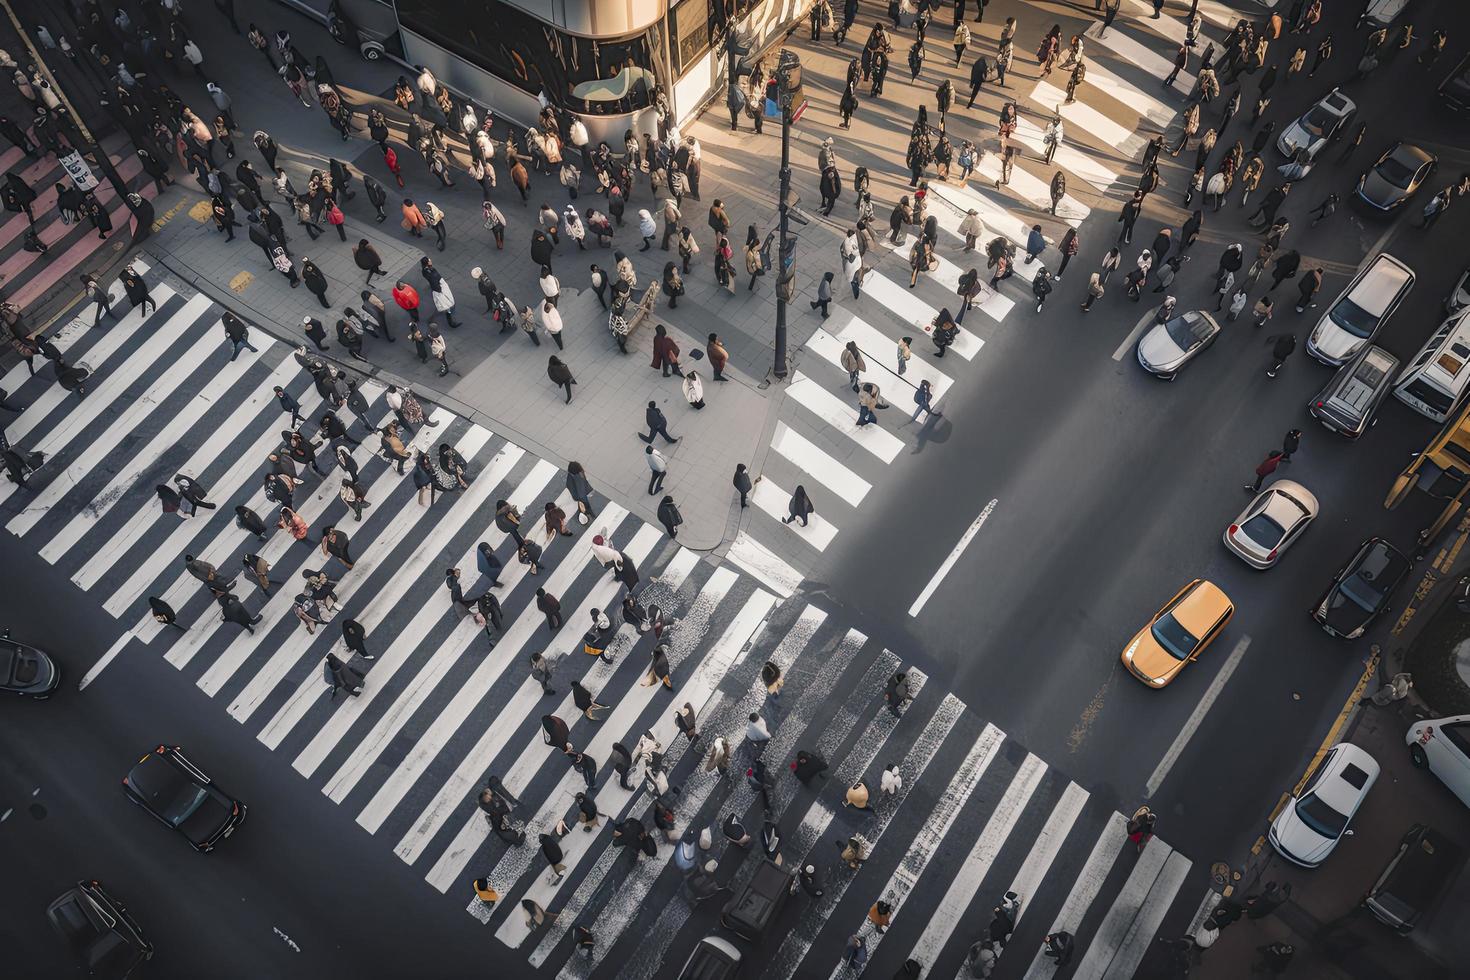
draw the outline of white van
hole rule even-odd
[[[1422,414],[1438,422],[1445,422],[1461,403],[1470,384],[1470,307],[1448,318],[1435,330],[1418,354],[1402,371],[1394,389],[1395,396]]]
[[[1329,307],[1309,335],[1306,347],[1309,354],[1324,363],[1335,367],[1350,359],[1375,337],[1414,285],[1415,275],[1411,269],[1388,253],[1380,253],[1361,270]]]
[[[1410,727],[1405,738],[1414,766],[1434,773],[1465,805],[1470,806],[1470,714],[1421,721]]]

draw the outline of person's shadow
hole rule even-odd
[[[922,423],[909,422],[908,425],[918,425],[917,439],[911,454],[921,454],[929,443],[945,444],[952,435],[952,424],[948,416],[940,415],[926,414]]]

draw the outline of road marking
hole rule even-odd
[[[1065,120],[1092,135],[1127,159],[1131,159],[1141,152],[1148,139],[1136,129],[1123,126],[1080,100],[1067,105],[1065,92],[1041,80],[1031,94],[1029,98],[1043,108],[1058,111]],[[1065,143],[1065,129],[1063,141],[1056,151],[1054,162],[1072,172],[1100,191],[1105,191],[1120,178],[1118,174],[1096,160],[1092,155],[1073,148]],[[1045,148],[1042,130],[1025,120],[1018,120],[1017,136],[1024,144],[1044,158]]]
[[[1153,883],[1111,959],[1103,976],[1104,980],[1132,980],[1150,946],[1157,928],[1170,907],[1191,866],[1191,862],[1177,851],[1169,854],[1162,869]],[[1078,977],[1085,976],[1079,969]]]
[[[133,637],[132,630],[123,634],[94,664],[81,679],[78,684],[78,690],[84,690],[118,655]]]
[[[975,537],[998,503],[998,499],[992,499],[966,531],[952,551],[908,610],[910,616],[916,617],[947,575],[970,542]]]
[[[1089,798],[1089,794],[1075,783],[1070,782],[1052,811],[1008,890],[1022,897],[1023,904],[1014,917],[1018,924],[1023,914],[1030,904],[1029,899],[1040,889],[1051,866]]]
[[[1173,60],[1159,55],[1130,36],[1120,33],[1116,28],[1099,38],[1100,21],[1083,32],[1085,37],[1110,49],[1124,60],[1133,64],[1162,81],[1173,71]],[[1186,71],[1181,71],[1171,89],[1185,95],[1193,92],[1196,84],[1196,76]]]
[[[1112,355],[1112,359],[1116,362],[1121,361],[1126,354],[1134,347],[1154,318],[1155,314],[1151,312],[1143,317],[1122,342]]]
[[[1150,839],[1138,856],[1126,881],[1099,926],[1082,960],[1073,975],[1076,980],[1102,980],[1126,937],[1173,850],[1155,836]]]
[[[1246,652],[1251,642],[1250,636],[1242,636],[1211,683],[1149,779],[1145,788],[1144,798],[1151,798],[1164,780],[1228,681]]]
[[[1121,813],[1114,812],[1100,832],[1097,840],[1049,932],[1067,931],[1075,933],[1105,881],[1112,866],[1127,840],[1126,819]],[[1056,972],[1056,962],[1038,950],[1023,980],[1044,980]]]
[[[838,533],[838,529],[818,513],[811,514],[808,518],[808,523],[805,527],[798,520],[788,520],[791,494],[766,477],[754,487],[750,500],[755,506],[783,524],[799,537],[811,544],[818,551],[824,551]]]
[[[857,507],[871,489],[871,484],[783,422],[778,422],[771,444],[772,449],[812,476],[825,487],[834,492],[852,506]]]
[[[881,423],[872,423],[861,427],[857,426],[857,403],[855,395],[850,405],[798,370],[787,390],[788,397],[801,404],[829,426],[847,436],[886,464],[892,462],[904,449],[903,441],[882,427]]]
[[[800,572],[753,538],[742,529],[736,536],[725,557],[734,564],[755,578],[782,598],[789,598],[800,587],[804,577]]]

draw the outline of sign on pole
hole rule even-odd
[[[79,151],[74,150],[61,157],[60,161],[74,184],[80,190],[89,191],[97,187],[99,182]]]

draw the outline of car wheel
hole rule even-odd
[[[1428,769],[1429,765],[1427,755],[1422,746],[1418,743],[1410,744],[1409,751],[1412,764],[1419,769]]]

